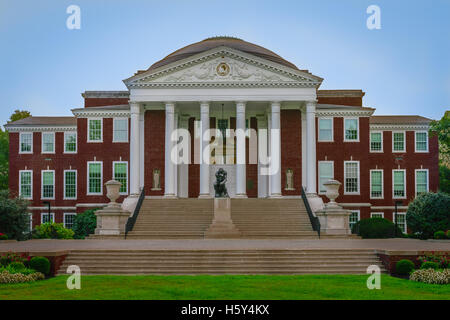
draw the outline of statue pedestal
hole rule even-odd
[[[240,232],[233,223],[231,217],[231,202],[230,198],[214,198],[214,218],[212,223],[209,228],[205,232],[205,238],[240,238],[241,234]]]
[[[107,205],[108,206],[101,210],[96,210],[95,214],[97,217],[97,227],[95,230],[95,234],[100,235],[119,235],[125,233],[125,226],[129,217],[130,217],[130,212],[122,210],[120,204]]]
[[[321,227],[321,234],[330,235],[351,235],[351,231],[349,227],[349,218],[350,212],[344,209],[338,205],[325,205],[325,209],[316,211],[316,215],[319,219]]]

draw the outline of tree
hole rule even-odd
[[[406,215],[407,224],[412,233],[417,235],[420,239],[432,239],[436,231],[445,231],[450,229],[450,195],[441,192],[439,193],[434,193],[430,192],[421,194],[414,199],[409,205]]]
[[[2,190],[0,193],[0,232],[7,235],[9,239],[21,239],[25,236],[25,232],[28,230],[29,224],[28,212],[28,208],[29,202],[20,197],[14,198],[10,197],[10,194],[8,190]]]
[[[10,121],[9,119],[8,123],[12,122],[32,116],[30,115],[32,114],[28,111],[24,110],[17,110],[19,109],[15,110],[13,114],[10,117]]]
[[[430,131],[430,137],[437,136],[439,143],[439,189],[443,192],[450,193],[450,111],[446,111],[444,115],[441,120],[437,121],[432,121]]]

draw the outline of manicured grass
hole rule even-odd
[[[81,290],[67,290],[66,285],[67,276],[61,276],[33,283],[0,285],[0,299],[153,299],[264,299],[276,300],[281,299],[387,299],[443,299],[450,300],[450,285],[430,285],[382,275],[380,290],[369,290],[366,286],[367,275],[314,275],[292,276],[208,276],[81,276]]]

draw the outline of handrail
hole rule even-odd
[[[140,211],[143,201],[145,197],[145,191],[144,186],[142,189],[132,216],[128,218],[125,228],[125,239],[126,239],[128,232],[132,230],[134,226]]]
[[[307,198],[306,195],[304,188],[302,186],[302,193],[301,195],[307,212],[313,229],[314,231],[318,231],[317,232],[320,240],[320,232],[321,226],[318,217],[314,216],[313,214]]]

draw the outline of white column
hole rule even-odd
[[[246,124],[245,109],[246,105],[245,102],[237,102],[236,105],[236,155],[237,159],[236,166],[236,198],[247,198],[246,191],[246,134],[245,136]]]
[[[267,181],[268,176],[265,174],[261,174],[262,170],[266,170],[267,168],[268,146],[268,128],[267,117],[263,115],[264,116],[257,116],[258,140],[258,198],[264,198],[268,197],[268,179]],[[262,159],[263,155],[265,159],[263,163]],[[262,152],[265,150],[264,154]]]
[[[140,113],[140,148],[139,152],[140,156],[139,162],[140,160],[140,188],[141,190],[144,186],[145,182],[145,170],[144,166],[145,160],[145,140],[144,142],[145,136],[145,109],[142,109]]]
[[[164,196],[168,198],[172,198],[176,197],[175,192],[175,176],[174,178],[175,170],[175,166],[171,158],[172,147],[173,148],[175,144],[171,139],[174,128],[174,114],[175,104],[171,102],[167,102],[165,105],[165,176],[164,185],[165,183],[164,192]]]
[[[307,181],[306,174],[307,176],[306,165],[307,161],[306,160],[307,155],[306,148],[306,138],[307,134],[306,125],[306,114],[305,110],[301,110],[301,136],[302,160],[302,185],[305,190],[306,190]]]
[[[209,157],[206,163],[203,157],[203,152],[206,147],[210,143],[209,126],[209,102],[201,102],[200,106],[201,120],[201,132],[202,136],[200,139],[200,193],[199,198],[210,198],[210,191],[209,182],[210,176],[209,171]]]
[[[140,107],[138,103],[130,101],[131,126],[130,137],[130,195],[139,195],[140,179],[140,121]]]
[[[177,195],[181,198],[188,198],[189,182],[188,184],[189,176],[189,165],[186,163],[182,163],[178,165],[178,191]],[[179,117],[179,128],[183,129],[188,130],[189,126],[189,117],[183,115]],[[187,152],[190,158],[191,152],[190,154],[191,142],[189,138],[187,142],[188,146],[188,150],[184,149],[182,153]]]
[[[281,197],[281,143],[280,120],[280,102],[271,102],[271,128],[270,133],[271,155],[271,168],[270,177],[271,197]]]
[[[306,154],[307,158],[306,169],[307,177],[306,181],[307,185],[306,194],[317,194],[316,187],[316,136],[315,121],[316,105],[316,101],[308,101],[306,104]]]

